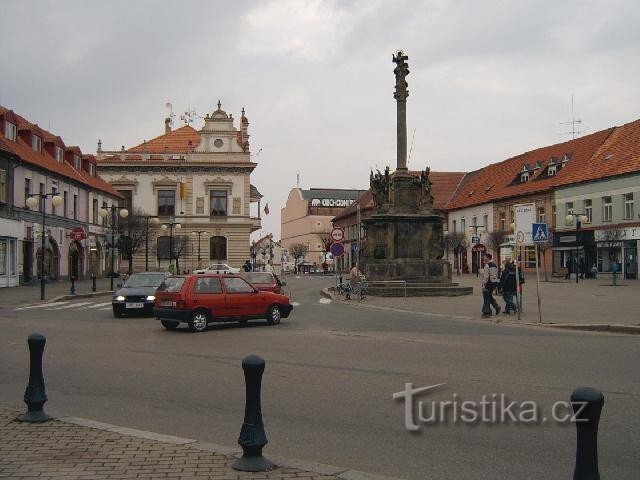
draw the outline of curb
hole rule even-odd
[[[76,299],[81,298],[89,298],[108,295],[113,293],[113,291],[109,290],[107,291],[99,291],[87,293],[71,294],[62,295],[54,298],[46,303],[53,303],[63,301]]]
[[[79,417],[66,416],[54,419],[64,423],[116,433],[127,436],[176,445],[180,445],[192,449],[228,456],[240,457],[242,453],[241,447],[232,447],[205,442],[200,442],[194,439],[179,437],[113,425]],[[343,480],[402,480],[397,477],[388,477],[340,467],[319,463],[268,455],[270,459],[280,467],[291,468],[310,472],[320,475],[332,475]]]
[[[500,321],[491,321],[486,323],[501,324],[515,326],[540,327],[584,331],[607,333],[618,333],[636,335],[640,335],[640,326],[609,324],[571,324],[547,323],[515,322],[501,319]],[[328,287],[321,290],[320,294],[324,297],[329,298],[336,302],[355,307],[365,308],[423,315],[441,318],[449,318],[457,320],[480,320],[479,318],[470,316],[414,311],[374,305],[368,305],[360,303],[349,303],[344,301],[331,292]]]

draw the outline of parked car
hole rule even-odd
[[[282,293],[282,286],[286,286],[286,282],[280,280],[277,275],[271,272],[241,272],[239,275],[252,285],[262,291],[269,291],[280,294]]]
[[[251,319],[266,319],[270,325],[278,325],[282,319],[289,316],[293,308],[287,296],[267,291],[260,291],[238,275],[228,274],[206,274],[197,274],[173,276],[167,279],[156,294],[154,313],[163,326],[169,330],[176,329],[180,323],[186,323],[193,332],[202,332],[211,322],[239,321],[244,324]]]
[[[113,293],[112,301],[113,313],[114,317],[120,317],[126,314],[152,314],[155,300],[155,294],[156,290],[169,275],[164,272],[147,272],[143,273],[134,273],[127,278],[123,285]]]
[[[214,273],[239,273],[241,269],[232,267],[230,265],[222,263],[212,264],[207,267],[203,269],[197,269],[193,270],[193,274]]]

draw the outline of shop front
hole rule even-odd
[[[593,265],[597,265],[598,257],[593,230],[580,230],[569,232],[556,232],[553,237],[553,274],[558,275],[565,275],[578,271],[583,277],[590,277]]]
[[[603,230],[599,230],[595,232],[595,239],[597,247],[597,262],[598,272],[606,274],[613,273],[621,274],[624,279],[638,279],[638,243],[640,240],[640,227],[627,227],[622,228]]]

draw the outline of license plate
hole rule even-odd
[[[166,307],[171,307],[173,306],[173,302],[171,301],[162,301],[161,304],[161,306]]]
[[[144,306],[144,304],[142,303],[126,303],[125,307],[128,308],[143,308]]]

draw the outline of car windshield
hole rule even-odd
[[[171,292],[179,292],[184,284],[185,277],[169,277],[158,287],[158,291]]]
[[[250,283],[265,284],[269,284],[274,283],[274,279],[272,274],[270,273],[252,272],[242,274],[242,277],[246,279]]]
[[[162,283],[165,278],[165,274],[132,274],[126,281],[124,285],[125,288],[152,287],[158,287]]]

